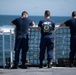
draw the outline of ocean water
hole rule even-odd
[[[21,16],[9,15],[0,15],[0,26],[5,26],[3,25],[8,26],[11,22],[11,21],[15,19],[16,18],[20,17]],[[67,16],[51,16],[51,20],[52,18],[55,22],[57,26],[58,25],[63,22],[71,18],[69,15],[69,17]],[[30,19],[34,21],[37,26],[38,24],[38,22],[45,17],[41,16],[29,16]]]
[[[59,32],[64,33],[68,32],[69,33],[70,32],[68,28],[68,30],[64,29],[63,31],[62,29],[56,32],[56,39],[55,37],[56,41],[56,58],[59,58],[60,56],[60,58],[64,56],[67,57],[68,57],[66,53],[67,53],[66,50],[67,49],[70,47],[67,48],[66,44],[68,43],[70,46],[70,42],[67,42],[67,40],[71,40],[66,38],[67,36],[67,34],[65,34],[65,36],[61,34],[62,35],[58,35],[61,33]],[[36,35],[37,37],[38,33],[33,36],[34,34],[34,30],[32,30],[31,34],[32,34],[31,38],[33,39],[34,38],[36,39],[29,41],[34,44],[29,45],[33,47],[33,48],[32,48],[30,48],[30,56],[28,56],[28,58],[33,59],[33,58],[36,59],[34,58],[38,59],[37,54],[36,55],[37,51],[36,53],[37,47],[36,49],[37,45],[36,43],[38,43],[39,45],[40,41],[35,41],[40,38],[36,37],[35,37]],[[10,26],[11,21],[15,19],[16,18],[20,17],[21,16],[11,15],[0,15],[0,27],[5,27],[9,28],[11,25]],[[59,24],[71,18],[69,15],[69,17],[65,16],[51,16],[51,19],[55,21],[56,25],[61,25]],[[41,16],[29,16],[30,19],[34,21],[37,26],[39,22],[39,21],[45,17]],[[2,55],[3,57],[2,52],[2,48],[3,50],[2,45],[3,44],[2,41],[3,38],[1,34],[0,37],[0,63],[1,61],[0,65],[2,65],[3,61]],[[10,39],[9,40],[10,36],[8,35],[6,35],[4,39],[5,42],[4,46],[5,44],[5,49],[8,50],[10,49],[10,43],[9,45]],[[39,61],[35,60],[30,60],[32,63],[36,62],[34,63],[39,63]],[[62,47],[64,47],[59,45],[60,44],[64,44],[65,46],[65,47],[62,51]],[[7,53],[6,51],[6,57],[9,57],[9,52]],[[12,38],[12,44],[14,48],[14,43],[13,42],[14,38]],[[61,50],[59,55],[58,53],[59,48],[60,49]],[[35,50],[34,50],[32,49],[34,48],[35,49]],[[13,34],[12,37],[14,37]],[[68,37],[70,36],[69,34]],[[59,41],[60,39],[60,43]],[[33,52],[33,51],[34,51],[34,54]]]

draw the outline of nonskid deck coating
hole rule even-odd
[[[49,68],[45,67],[41,69],[37,67],[30,67],[27,69],[0,69],[0,75],[76,75],[76,67],[71,67],[73,68],[67,67],[54,67],[47,69]]]

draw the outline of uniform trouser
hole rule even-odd
[[[76,36],[72,36],[74,37],[71,37],[70,42],[70,51],[71,49],[70,54],[70,59],[72,63],[76,53]]]
[[[22,64],[25,64],[26,58],[26,54],[28,50],[28,34],[27,36],[23,36],[19,35],[21,36],[17,36],[15,40],[15,49],[14,47],[15,53],[15,57],[14,64],[17,65],[18,65],[19,61],[19,59],[20,51],[22,50],[22,54],[21,61],[22,59]],[[20,50],[20,49],[21,49],[21,50]]]
[[[52,57],[53,59],[53,54],[54,42],[54,38],[46,37],[41,37],[40,48],[40,55],[39,58],[41,63],[44,59],[45,57],[45,51],[47,48],[47,60],[50,61],[51,61]]]

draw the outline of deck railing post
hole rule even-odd
[[[2,36],[3,48],[2,46],[3,50],[3,68],[5,68],[5,53],[4,49],[5,51],[4,39],[4,31],[2,31],[3,35]]]
[[[12,67],[12,59],[13,61],[12,56],[12,30],[10,28],[10,67]]]

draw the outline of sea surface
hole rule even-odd
[[[57,57],[56,58],[58,58],[58,57],[64,57],[62,55],[65,55],[65,58],[67,55],[66,49],[67,49],[66,43],[67,44],[67,39],[66,39],[67,34],[64,37],[61,33],[61,36],[59,36],[59,33],[56,33],[57,35],[56,37],[59,37],[59,39],[57,38],[57,42],[56,43],[58,46],[56,47],[57,50],[56,50],[56,55]],[[12,20],[13,20],[21,16],[18,16],[18,15],[0,15],[0,29],[1,27],[6,27],[8,28],[12,26],[10,24]],[[54,20],[56,25],[60,25],[63,22],[71,18],[70,16],[51,16],[51,19]],[[0,65],[2,65],[3,64],[3,57],[2,56],[3,56],[3,47],[2,46],[3,45],[2,39],[3,40],[3,36],[2,35],[0,35]],[[30,52],[30,56],[28,56],[28,58],[33,59],[33,58],[37,60],[30,60],[30,62],[32,62],[32,63],[36,63],[36,64],[40,62],[37,61],[38,57],[36,53],[36,51],[33,53],[34,50],[30,48],[30,50],[33,50],[32,52]],[[9,43],[10,42],[10,36],[7,35],[4,37],[4,41],[5,41],[4,46],[5,46],[5,50],[9,50],[10,49],[10,44]],[[35,22],[36,25],[38,25],[38,24],[40,20],[44,18],[43,16],[29,16],[30,19]],[[38,37],[32,36],[31,38],[37,38],[31,41],[33,43],[33,45],[32,44],[30,46],[33,46],[33,48],[35,47],[35,50],[37,49],[35,46],[37,46],[37,44],[36,43],[39,43],[39,41],[37,39],[38,39]],[[61,52],[60,52],[60,56],[57,53],[59,49],[62,49],[63,46],[62,45],[65,44],[65,47],[64,50],[61,50]],[[9,57],[10,55],[9,55],[9,52],[6,52],[6,56],[5,57]],[[60,32],[67,32],[67,30],[64,30],[62,31],[61,29]],[[31,34],[33,35],[34,34],[34,31],[32,30]],[[12,40],[11,42],[13,42],[14,41],[14,38]],[[62,40],[58,43],[58,40]],[[15,37],[13,35],[11,35],[12,37]],[[12,43],[14,48],[14,43]],[[36,34],[36,36],[39,34]],[[68,37],[71,35],[68,35]],[[61,46],[58,45],[61,44]],[[71,32],[68,30],[69,32]],[[70,39],[68,39],[69,41]],[[71,43],[69,42],[69,44]],[[66,42],[63,42],[66,41]],[[63,38],[65,38],[63,39]],[[35,42],[37,42],[35,43]],[[36,33],[36,32],[35,32]],[[33,43],[34,42],[34,43]],[[34,45],[34,46],[33,46]],[[59,46],[59,47],[58,46]],[[65,50],[65,51],[64,50]],[[33,56],[33,57],[32,57]]]
[[[0,15],[0,26],[9,26],[12,20],[16,19],[17,18],[21,16],[16,15],[18,16],[14,15]],[[70,16],[51,16],[51,19],[55,21],[56,25],[58,25],[63,22],[71,18]],[[36,25],[38,25],[39,21],[45,17],[41,16],[29,16],[30,19],[35,22]]]

